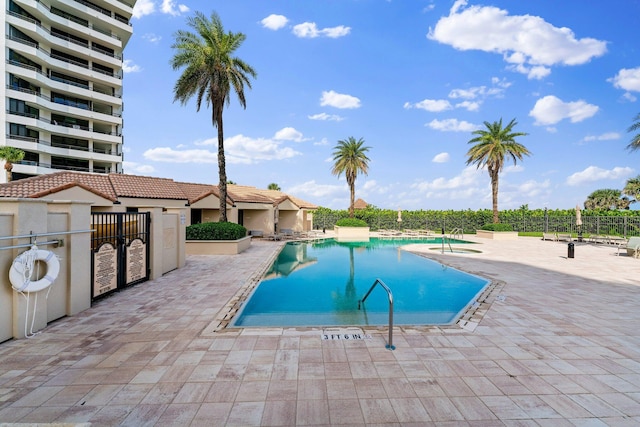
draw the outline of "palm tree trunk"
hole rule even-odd
[[[217,117],[214,119],[218,130],[218,154],[219,176],[220,204],[220,215],[219,222],[227,222],[227,207],[226,203],[227,199],[227,185],[226,166],[224,148],[224,138],[222,114],[221,108],[214,108],[214,114],[217,113]]]
[[[349,212],[350,218],[353,218],[354,214],[355,193],[355,184],[351,182],[350,187],[350,203]]]
[[[498,176],[497,172],[495,173],[491,173],[492,198],[493,202],[493,224],[499,223],[498,204]]]

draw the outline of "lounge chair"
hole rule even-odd
[[[543,232],[543,236],[542,240],[546,240],[557,241],[558,239],[558,237],[556,233],[547,233]]]
[[[640,237],[630,237],[626,245],[627,255],[636,258],[640,258]]]
[[[572,241],[572,237],[570,233],[558,233],[557,236],[557,241],[566,241],[570,242]]]

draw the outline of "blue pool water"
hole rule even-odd
[[[376,286],[365,302],[362,309],[358,311],[358,302],[365,295],[376,279],[380,279],[392,290],[394,302],[394,325],[440,325],[453,323],[488,284],[488,280],[448,267],[436,262],[399,249],[399,244],[418,243],[439,244],[436,240],[409,240],[373,239],[369,242],[338,242],[331,239],[320,243],[288,242],[263,279],[240,309],[230,326],[241,327],[333,326],[388,325],[388,299],[386,291],[380,286]]]

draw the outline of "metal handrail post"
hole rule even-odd
[[[395,350],[396,347],[393,344],[393,296],[391,291],[389,287],[380,279],[376,279],[373,284],[365,295],[362,299],[358,301],[358,309],[361,309],[361,306],[377,284],[379,284],[384,288],[388,295],[389,303],[389,335],[388,344],[384,347],[390,350]]]

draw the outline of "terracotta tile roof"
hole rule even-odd
[[[219,196],[219,190],[217,185],[176,182],[170,179],[112,173],[108,174],[97,174],[81,172],[63,172],[41,175],[11,182],[6,184],[0,184],[0,197],[29,198],[38,198],[77,186],[83,188],[108,200],[116,202],[119,197],[186,200],[190,203],[194,203],[210,195]],[[288,199],[301,208],[314,209],[318,206],[276,190],[265,190],[254,187],[229,184],[227,189],[229,202],[235,202],[279,204]]]
[[[277,190],[261,189],[249,186],[242,186],[234,184],[230,184],[228,187],[228,192],[232,199],[239,202],[244,202],[267,203],[278,204],[287,199],[291,200],[294,204],[300,208],[311,209],[317,209],[318,206]]]
[[[117,196],[111,183],[108,176],[103,174],[93,174],[78,172],[59,172],[50,174],[36,176],[0,185],[0,197],[31,198],[39,198],[51,194],[76,186],[81,187],[93,193],[112,201],[117,201]]]
[[[179,185],[170,179],[112,173],[108,175],[111,182],[118,197],[146,198],[161,199],[182,199],[186,200],[187,196]]]
[[[366,209],[369,204],[367,202],[360,198],[358,198],[354,203],[354,209]]]

